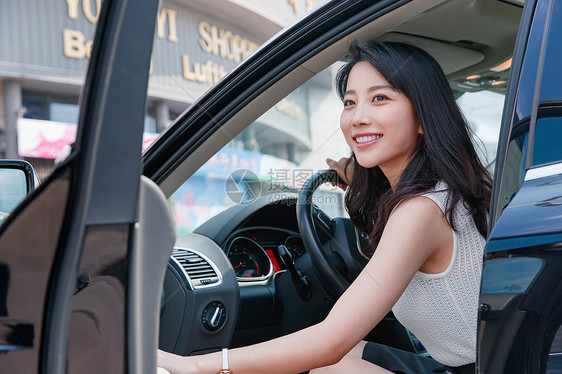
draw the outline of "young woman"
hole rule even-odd
[[[362,272],[339,299],[323,322],[289,335],[251,346],[203,356],[181,357],[159,351],[159,365],[173,373],[219,373],[226,353],[229,359],[228,369],[235,374],[270,373],[297,373],[317,368],[310,373],[431,373],[434,368],[442,368],[454,373],[474,372],[478,296],[483,252],[486,237],[491,177],[479,160],[471,142],[470,131],[459,110],[441,68],[430,55],[416,47],[400,43],[373,42],[354,42],[350,49],[350,62],[341,69],[337,78],[337,89],[343,101],[341,128],[352,151],[351,158],[327,162],[347,182],[346,205],[356,227],[369,235],[373,250],[372,257]],[[398,319],[420,339],[434,360],[360,340],[392,309]]]

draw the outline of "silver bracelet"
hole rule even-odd
[[[232,371],[229,370],[228,357],[228,348],[223,348],[222,351],[222,369],[219,374],[233,374]]]

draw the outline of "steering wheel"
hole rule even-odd
[[[329,169],[313,174],[305,183],[300,190],[296,207],[298,224],[304,245],[319,276],[320,281],[327,292],[336,297],[340,296],[361,271],[368,261],[368,257],[365,255],[368,242],[360,236],[349,218],[331,218],[314,203],[313,193],[321,185],[328,182],[338,182],[338,174],[333,170]]]

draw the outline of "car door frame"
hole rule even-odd
[[[0,230],[0,262],[6,266],[7,274],[24,274],[30,270],[14,260],[12,254],[25,252],[24,240],[17,240],[29,234],[30,228],[37,236],[40,231],[32,229],[55,215],[52,211],[30,217],[25,213],[33,210],[46,192],[59,181],[69,184],[66,197],[62,198],[66,203],[58,207],[62,220],[55,247],[43,250],[46,255],[41,272],[47,278],[38,280],[37,303],[30,305],[15,302],[12,296],[18,293],[18,284],[12,281],[8,286],[7,314],[0,317],[0,327],[12,329],[13,334],[2,334],[0,344],[4,354],[0,355],[0,366],[18,368],[24,356],[30,369],[43,373],[60,373],[69,371],[76,357],[69,354],[69,337],[72,333],[71,314],[75,298],[93,283],[79,277],[82,272],[88,273],[88,267],[95,269],[100,263],[82,263],[89,229],[121,227],[123,234],[120,245],[125,254],[118,261],[129,262],[139,211],[138,206],[141,176],[141,150],[148,75],[159,1],[155,0],[144,0],[142,6],[132,0],[103,1],[98,22],[90,61],[82,95],[77,137],[71,154],[38,189],[31,194],[11,215]],[[128,291],[140,276],[129,270],[120,275],[116,283],[122,285],[122,297],[109,313],[115,313],[114,318],[120,322],[119,331],[134,337],[136,333],[128,324],[132,319],[127,313],[132,299]],[[155,349],[150,345],[140,351],[129,350],[124,338],[116,362],[108,364],[109,371],[120,367],[122,371],[155,366]],[[11,324],[25,321],[26,331],[14,330]],[[27,308],[31,318],[19,321],[21,308]],[[81,372],[94,372],[95,368],[82,367]],[[22,340],[25,345],[12,344]],[[17,238],[9,242],[3,238]]]

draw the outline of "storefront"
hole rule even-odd
[[[7,1],[1,0],[0,5],[0,110],[0,158],[24,158],[32,163],[42,178],[48,175],[54,165],[54,161],[75,138],[79,96],[89,59],[93,36],[101,5],[101,0],[32,0]],[[177,116],[220,79],[276,32],[309,10],[317,2],[309,0],[265,1],[247,1],[241,6],[226,0],[209,1],[163,1],[158,19],[153,52],[145,126],[145,147]],[[298,92],[278,105],[279,115],[286,117],[286,127],[273,129],[283,136],[298,137],[306,150],[309,135],[307,116],[308,92]],[[292,161],[299,156],[297,150],[264,144],[260,146],[258,133],[244,142],[252,149]],[[265,118],[263,127],[270,126]]]

